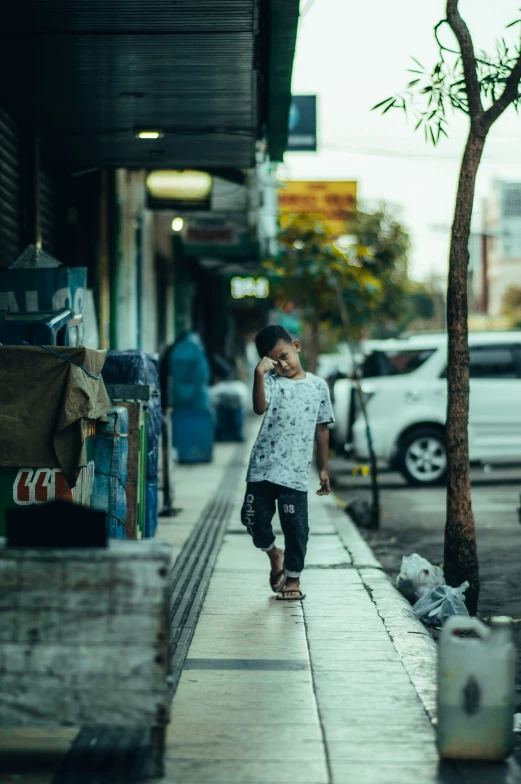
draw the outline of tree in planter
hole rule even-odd
[[[316,372],[320,330],[341,326],[334,276],[338,278],[344,299],[351,315],[350,339],[359,339],[362,334],[362,327],[368,318],[368,314],[375,312],[382,298],[382,287],[373,270],[355,260],[349,258],[336,247],[323,222],[305,215],[297,216],[279,235],[280,253],[276,259],[267,259],[264,264],[270,283],[272,293],[282,301],[291,301],[295,303],[309,328],[310,338],[306,353],[309,372]]]
[[[346,232],[354,241],[347,253],[350,261],[372,272],[381,283],[382,291],[381,296],[373,311],[368,313],[354,314],[355,323],[365,334],[374,336],[377,331],[386,336],[394,336],[400,333],[414,317],[414,308],[411,295],[414,287],[408,279],[408,255],[410,248],[410,239],[408,233],[389,206],[382,204],[375,212],[358,210],[347,224]]]
[[[467,274],[469,255],[468,246],[476,178],[486,139],[492,126],[508,107],[514,105],[517,110],[521,102],[520,88],[521,74],[521,40],[511,47],[503,39],[497,43],[494,55],[476,54],[470,32],[459,11],[458,0],[446,0],[446,17],[437,24],[434,31],[439,50],[439,61],[429,73],[416,61],[418,66],[405,94],[391,97],[374,107],[386,112],[394,108],[414,111],[418,128],[423,126],[427,140],[437,145],[442,135],[447,136],[447,113],[450,108],[464,113],[469,117],[468,133],[460,169],[450,248],[447,299],[448,358],[448,395],[446,432],[448,455],[447,504],[444,555],[445,576],[449,585],[458,585],[467,579],[471,583],[466,596],[469,612],[476,614],[479,592],[479,575],[475,528],[471,498],[468,441],[469,381]],[[441,41],[446,26],[453,32],[457,48],[450,48]],[[427,104],[421,109],[415,108],[413,99],[419,95]],[[519,19],[508,27],[521,24]]]
[[[345,233],[349,238],[348,246],[343,247],[328,233],[327,224],[306,215],[295,216],[290,224],[279,235],[280,256],[265,262],[273,293],[283,301],[294,301],[303,314],[310,336],[307,353],[309,369],[314,372],[319,351],[319,336],[327,329],[333,330],[344,327],[338,305],[337,282],[349,317],[348,340],[355,341],[372,334],[377,328],[384,328],[391,334],[396,334],[415,313],[410,307],[410,296],[412,289],[407,277],[407,257],[410,246],[409,236],[389,207],[382,205],[374,212],[358,211],[346,225]]]

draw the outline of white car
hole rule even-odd
[[[352,429],[355,411],[354,400],[354,382],[349,378],[338,379],[334,384],[332,399],[335,418],[335,424],[331,428],[331,437],[333,445],[339,453],[352,453],[353,448],[352,441]],[[385,340],[371,340],[353,347],[354,359],[358,367],[372,375],[372,367],[366,367],[369,358],[377,351],[386,351],[400,347],[404,344],[402,339],[389,339]],[[351,362],[350,371],[345,375],[352,375],[353,360]]]
[[[437,485],[445,480],[447,464],[445,433],[447,394],[446,370],[447,358],[447,336],[441,333],[434,335],[418,335],[392,342],[388,348],[375,351],[365,360],[362,384],[377,461],[399,471],[411,485]],[[496,463],[521,462],[521,331],[469,333],[470,370],[469,454],[472,463]],[[369,457],[365,422],[360,410],[357,394],[353,394],[354,416],[351,430],[353,447],[357,458],[366,461]]]

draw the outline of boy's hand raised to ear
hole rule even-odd
[[[317,490],[317,495],[322,496],[330,494],[331,490],[329,477],[328,472],[324,471],[320,471],[320,487],[318,491]]]
[[[256,372],[260,374],[265,374],[273,369],[277,366],[277,362],[265,356],[258,364],[256,368]]]

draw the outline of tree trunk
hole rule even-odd
[[[315,374],[317,370],[319,351],[320,353],[319,334],[319,322],[313,320],[310,325],[310,344],[308,356],[308,368],[311,373]]]
[[[451,238],[447,300],[448,355],[448,371],[447,439],[448,467],[446,519],[444,555],[444,570],[448,585],[458,586],[467,579],[471,583],[466,595],[467,606],[471,614],[476,614],[479,591],[479,574],[477,554],[475,524],[472,510],[468,439],[469,393],[468,307],[467,302],[467,272],[469,257],[468,246],[476,176],[485,143],[485,136],[474,134],[471,126],[461,166]]]

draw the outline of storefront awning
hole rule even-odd
[[[278,160],[285,145],[290,96],[290,83],[299,0],[178,0],[166,3],[162,0],[57,0],[20,0],[4,18],[0,35],[0,61],[4,78],[0,87],[0,104],[40,129],[46,150],[67,166],[80,170],[92,167],[246,169],[254,165],[256,141],[266,133],[271,155]]]

